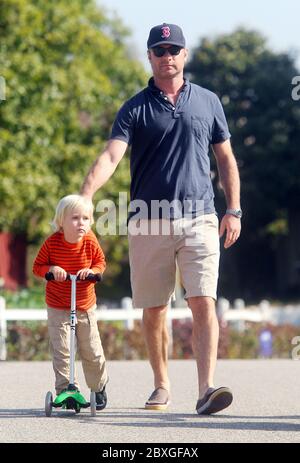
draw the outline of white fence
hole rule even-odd
[[[217,309],[218,317],[222,320],[234,324],[235,328],[241,331],[245,329],[245,322],[271,322],[275,324],[279,324],[289,322],[300,326],[300,307],[288,306],[284,308],[271,308],[268,301],[263,301],[256,307],[246,308],[243,300],[237,298],[234,302],[233,307],[230,307],[230,302],[223,298],[219,298],[217,305]],[[0,360],[6,360],[7,321],[47,321],[47,309],[6,309],[5,299],[0,296]],[[126,329],[133,329],[134,320],[142,320],[142,309],[133,309],[130,298],[125,298],[121,300],[122,306],[120,309],[108,309],[104,306],[100,306],[96,311],[98,320],[107,321],[124,321]],[[167,316],[170,338],[170,347],[172,343],[172,320],[177,319],[191,319],[192,315],[190,308],[169,308]]]

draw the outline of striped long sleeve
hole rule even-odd
[[[103,273],[106,266],[105,257],[96,237],[91,230],[82,239],[79,243],[70,243],[65,241],[63,233],[59,232],[53,234],[46,240],[40,249],[33,265],[33,273],[37,276],[44,278],[45,274],[49,271],[50,267],[54,265],[62,267],[67,273],[76,274],[81,268],[90,268],[95,273]],[[55,281],[49,281],[46,285],[46,302],[49,307],[60,309],[69,309],[71,298],[71,285],[70,281],[59,282]],[[80,281],[77,283],[76,300],[76,305],[78,310],[86,310],[92,307],[96,301],[94,283],[86,281]]]

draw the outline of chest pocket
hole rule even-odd
[[[205,144],[208,144],[210,140],[210,129],[209,122],[207,119],[194,116],[192,116],[191,122],[192,128],[192,132],[198,141],[200,141]]]

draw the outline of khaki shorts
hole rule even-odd
[[[163,220],[131,219],[128,226],[129,252],[133,306],[140,308],[146,308],[167,305],[174,293],[176,274],[176,261],[179,268],[181,283],[185,290],[185,298],[200,296],[213,297],[216,301],[217,295],[217,288],[220,250],[219,239],[219,225],[217,216],[213,213],[189,219]]]

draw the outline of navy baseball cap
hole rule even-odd
[[[181,28],[175,24],[163,23],[163,24],[155,26],[150,30],[149,36],[147,44],[148,49],[157,46],[164,44],[176,45],[185,48],[185,39]]]

